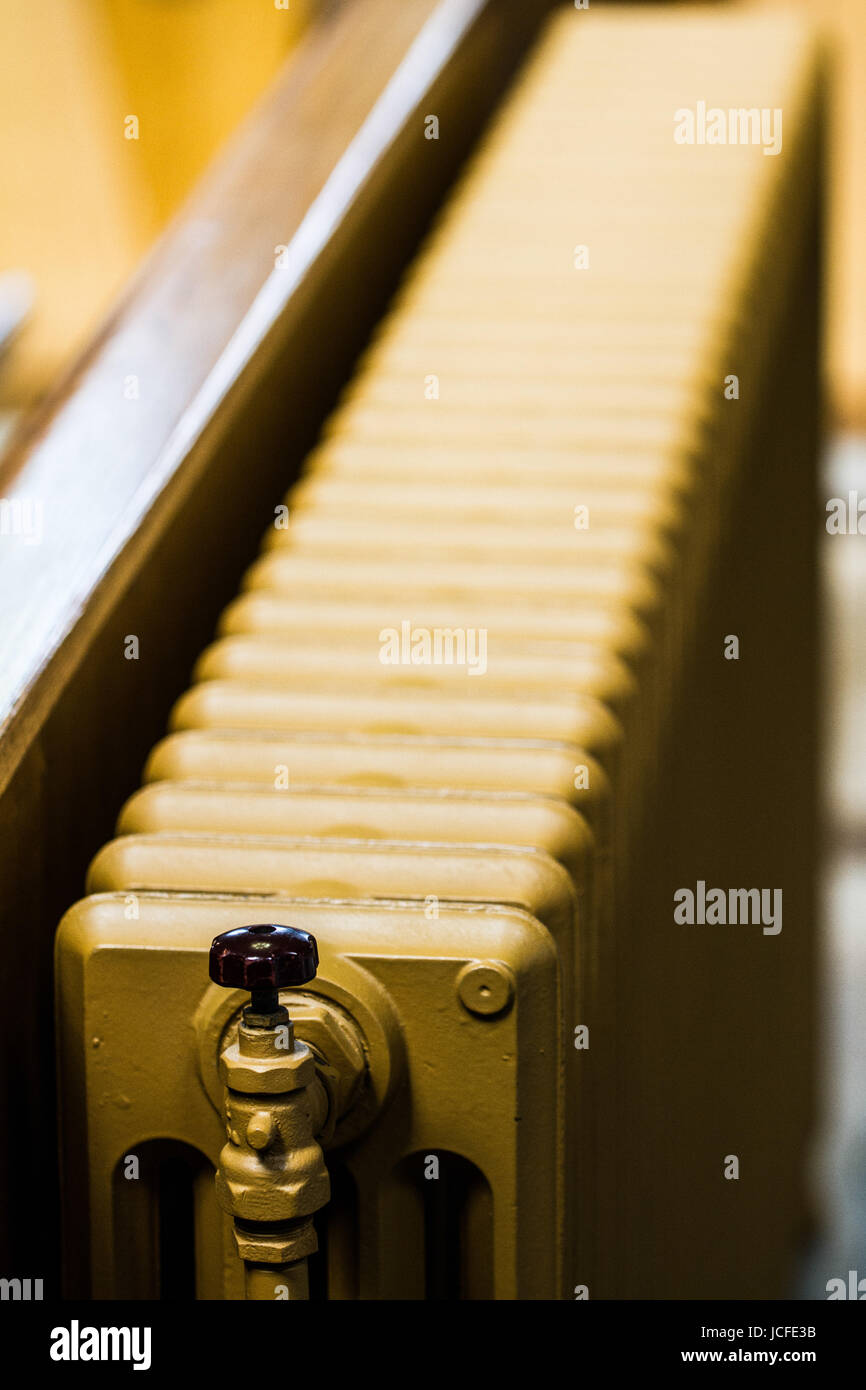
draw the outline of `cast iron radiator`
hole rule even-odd
[[[581,12],[568,7],[552,20],[434,228],[292,493],[275,508],[263,547],[146,769],[56,941],[67,1287],[93,1297],[476,1299],[784,1297],[809,1214],[803,1174],[814,1105],[814,602],[812,473],[817,441],[816,350],[820,63],[808,32],[776,13]],[[215,936],[259,925],[295,930],[241,934],[208,953]]]

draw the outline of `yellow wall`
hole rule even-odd
[[[160,222],[169,216],[204,166],[275,73],[299,29],[307,0],[292,0],[289,10],[277,9],[272,0],[96,0],[103,30],[109,42],[125,110],[116,112],[120,122],[127,113],[137,114],[141,125],[140,149],[141,174]]]
[[[292,0],[288,12],[269,0],[40,0],[4,0],[0,8],[0,171],[0,270],[24,270],[34,278],[35,306],[29,323],[0,367],[0,408],[16,408],[35,399],[92,330],[161,227],[224,140],[272,78],[306,19],[311,0]],[[125,120],[132,114],[139,119],[139,139],[125,139]]]
[[[798,8],[823,28],[832,54],[831,124],[829,150],[829,236],[826,266],[828,297],[827,369],[832,403],[840,422],[866,429],[866,0],[775,0]]]

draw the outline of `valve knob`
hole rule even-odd
[[[209,976],[215,983],[230,988],[242,988],[251,991],[251,1001],[247,1014],[257,1018],[271,1017],[280,1012],[278,989],[303,985],[315,977],[318,964],[317,942],[311,934],[288,926],[270,924],[235,928],[214,937],[209,954]]]

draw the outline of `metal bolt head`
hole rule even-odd
[[[498,1015],[508,1008],[513,1000],[515,987],[512,971],[503,963],[496,960],[469,961],[457,975],[457,991],[460,1001],[471,1013],[481,1016]]]
[[[269,924],[234,928],[215,937],[210,950],[209,963],[209,976],[215,983],[230,988],[241,988],[249,991],[272,990],[303,985],[315,977],[318,964],[318,953],[315,938],[308,933],[285,925]]]
[[[273,1115],[265,1110],[258,1110],[250,1119],[246,1128],[246,1139],[250,1146],[258,1151],[265,1151],[272,1143],[276,1134],[276,1123]]]

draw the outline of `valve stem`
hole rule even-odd
[[[288,1011],[279,1001],[279,989],[302,986],[315,977],[318,961],[317,941],[309,934],[284,925],[269,924],[237,928],[217,936],[210,947],[209,971],[212,981],[225,987],[248,989],[251,997],[239,1023],[237,1041],[225,1047],[219,1062],[226,1089],[226,1125],[228,1140],[220,1155],[215,1185],[221,1206],[233,1217],[237,1248],[244,1262],[247,1299],[308,1298],[308,1258],[318,1247],[311,1216],[330,1199],[330,1183],[322,1151],[315,1137],[325,1123],[329,1103],[309,1047],[295,1039]]]

